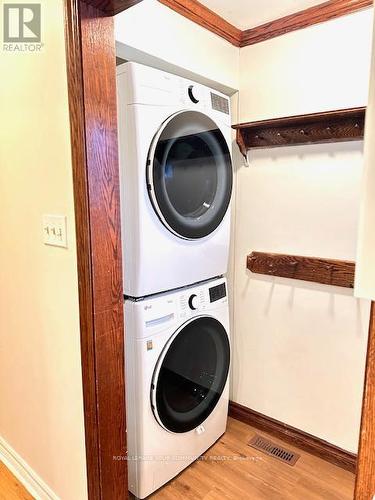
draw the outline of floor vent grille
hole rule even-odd
[[[289,465],[294,466],[297,461],[301,456],[297,454],[280,446],[277,444],[259,435],[256,435],[249,441],[248,445],[254,448],[276,458]]]

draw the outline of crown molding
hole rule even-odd
[[[323,3],[264,24],[259,26],[242,31],[196,0],[158,0],[163,4],[192,21],[225,39],[237,47],[243,47],[262,42],[281,35],[336,18],[373,6],[373,0],[330,0]]]
[[[241,30],[237,28],[196,0],[159,0],[159,2],[168,7],[199,25],[205,28],[223,38],[235,46],[240,48],[241,38]]]
[[[359,10],[372,6],[374,0],[331,0],[326,2],[295,13],[248,30],[242,31],[241,36],[240,47],[244,47],[250,45],[262,42],[272,38],[316,24],[320,23],[349,14],[353,13]]]

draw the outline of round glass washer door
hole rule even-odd
[[[217,404],[224,389],[228,375],[230,360],[230,346],[227,333],[223,325],[217,320],[209,316],[200,316],[183,325],[171,338],[165,347],[159,359],[154,372],[151,388],[151,401],[153,412],[159,424],[169,431],[179,433],[191,431],[202,423],[211,413]]]
[[[203,113],[192,111],[182,111],[173,115],[165,121],[152,142],[147,163],[147,184],[153,206],[160,219],[167,228],[176,235],[186,239],[198,239],[209,235],[219,226],[229,206],[232,190],[233,176],[230,152],[224,136],[214,121]]]

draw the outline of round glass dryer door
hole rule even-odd
[[[155,138],[150,149],[147,172],[147,181],[152,203],[159,217],[165,226],[176,235],[186,239],[196,239],[205,237],[214,231],[220,224],[228,208],[231,196],[233,176],[230,152],[224,137],[214,121],[202,113],[194,111],[184,111],[175,114],[165,121]]]
[[[215,319],[207,316],[197,318],[188,323],[176,332],[165,348],[156,367],[151,388],[151,398],[154,414],[161,425],[168,430],[177,433],[187,432],[199,426],[211,413],[217,404],[226,384],[230,360],[230,347],[227,332],[221,323]]]

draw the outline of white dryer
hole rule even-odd
[[[129,489],[137,498],[144,498],[174,477],[210,447],[225,432],[228,407],[228,375],[230,363],[230,348],[228,306],[225,279],[217,279],[200,285],[139,300],[125,300],[125,314],[127,319],[126,338],[127,424]]]
[[[225,274],[227,270],[230,230],[230,216],[229,209],[232,189],[231,134],[230,103],[228,97],[200,84],[158,70],[134,63],[125,63],[117,68],[118,108],[123,254],[125,296],[140,297],[184,286]]]

